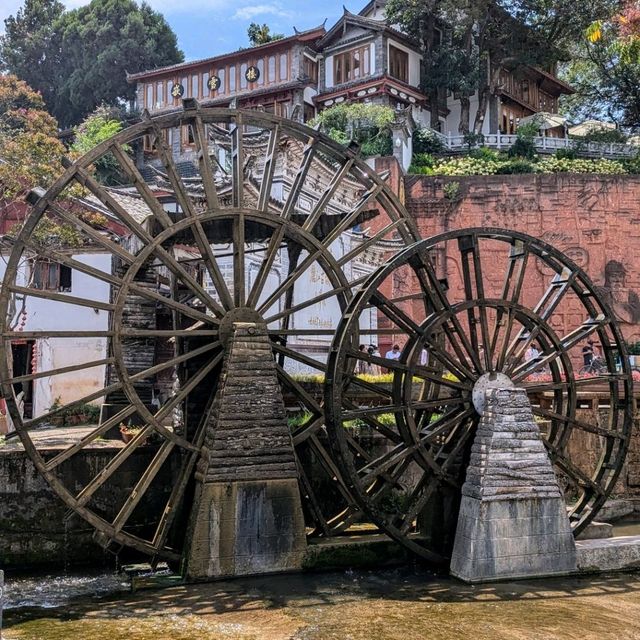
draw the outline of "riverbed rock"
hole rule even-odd
[[[634,504],[630,501],[618,499],[607,500],[603,506],[598,512],[597,516],[599,521],[609,523],[614,522],[634,512]]]

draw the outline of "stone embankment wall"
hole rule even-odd
[[[69,509],[52,490],[23,450],[15,445],[5,445],[0,451],[0,568],[9,569],[32,568],[41,565],[69,566],[87,563],[95,564],[104,554],[105,562],[114,560],[93,541],[93,528]],[[148,465],[154,453],[151,447],[142,447],[129,458],[109,486],[109,491],[100,494],[99,500],[122,504],[142,472]],[[80,452],[64,465],[65,484],[70,487],[75,481],[78,491],[113,458],[113,450],[102,447]],[[145,497],[144,505],[134,514],[141,527],[149,515],[156,517],[165,503],[172,486],[169,477],[164,482],[154,483]]]

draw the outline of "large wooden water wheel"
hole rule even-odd
[[[331,340],[354,291],[382,260],[414,243],[418,237],[405,211],[382,180],[360,159],[356,148],[344,148],[313,129],[260,112],[199,108],[195,101],[185,101],[185,109],[135,124],[73,163],[46,193],[33,193],[33,210],[14,242],[0,293],[2,391],[20,439],[37,468],[68,507],[94,526],[103,545],[126,545],[160,558],[179,559],[190,496],[190,483],[218,381],[226,341],[234,321],[264,321],[269,329],[283,392],[298,410],[291,425],[310,535],[334,535],[350,525],[361,514],[330,454],[325,431],[322,398],[306,390],[303,375],[324,375]],[[40,451],[33,433],[57,419],[89,404],[103,404],[101,421],[55,450]],[[27,417],[21,395],[24,385],[43,383],[62,390],[51,404]],[[28,371],[14,372],[16,344],[34,340],[34,354],[53,353]],[[65,268],[65,282],[41,277]],[[132,440],[117,443],[121,426]],[[97,391],[89,382],[104,379]]]
[[[524,234],[497,229],[470,229],[446,233],[423,241],[395,256],[369,279],[350,302],[337,333],[330,360],[326,392],[327,424],[341,471],[357,504],[380,528],[418,554],[432,560],[448,550],[433,537],[433,531],[448,534],[450,547],[457,516],[456,502],[465,476],[466,465],[487,387],[523,386],[527,391],[547,449],[565,493],[571,521],[576,535],[592,520],[612,490],[622,468],[631,432],[632,378],[624,341],[604,297],[580,268],[555,248]],[[388,337],[400,347],[397,359],[373,355],[359,349],[367,334],[365,320],[374,310]],[[383,367],[392,379],[377,403],[359,403],[358,373],[369,367]],[[354,436],[354,426],[374,433],[380,444],[375,455],[364,456]],[[585,372],[585,354],[595,350],[596,358]]]

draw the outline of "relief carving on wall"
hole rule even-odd
[[[606,264],[604,272],[604,284],[600,288],[600,292],[611,307],[617,320],[624,323],[633,324],[640,322],[640,298],[637,292],[632,289],[628,286],[627,270],[622,261],[618,260],[609,260]]]
[[[540,239],[561,251],[579,267],[588,272],[590,258],[588,250],[581,246],[578,240],[573,234],[560,231],[549,231],[541,234]],[[538,259],[535,265],[541,274],[548,277],[555,275],[555,272]]]

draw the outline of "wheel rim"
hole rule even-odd
[[[65,504],[95,526],[103,543],[113,542],[159,556],[177,559],[181,551],[168,534],[184,504],[223,356],[222,342],[233,319],[263,319],[268,324],[282,386],[300,407],[304,418],[292,431],[312,535],[336,535],[361,515],[353,501],[325,443],[323,399],[314,397],[290,371],[326,371],[321,352],[327,352],[339,318],[356,288],[381,259],[410,245],[418,237],[413,225],[393,194],[351,148],[345,149],[314,130],[263,113],[196,108],[145,120],[102,144],[72,165],[37,203],[16,240],[3,283],[0,307],[3,321],[0,365],[8,408],[27,452]],[[30,436],[35,427],[81,403],[118,397],[119,410],[100,427],[87,432],[82,440],[45,459]],[[14,387],[18,382],[108,367],[106,386],[88,395],[70,393],[61,405],[32,419],[22,419]],[[53,341],[104,340],[109,345],[101,357],[19,377],[12,374],[11,343],[18,339]],[[15,330],[11,306],[16,293],[66,310],[96,309],[105,326],[82,333],[73,327]],[[22,281],[25,262],[46,257],[65,266],[108,293],[100,299],[38,289]],[[77,455],[96,444],[108,430],[132,419],[143,429],[85,479],[70,482],[64,471]],[[66,223],[98,254],[108,255],[114,266],[73,259],[74,252],[36,243],[38,225],[48,218]],[[127,239],[118,245],[112,236],[73,215],[69,203],[80,187]],[[173,159],[167,141],[177,127],[189,127],[194,159],[192,175],[186,175]],[[155,183],[145,182],[128,153],[150,136],[163,166],[157,166]],[[132,491],[109,500],[109,489],[124,474],[131,454],[149,451],[145,470],[131,479]],[[134,186],[124,194],[97,182],[90,169],[101,164],[113,167]],[[332,506],[321,505],[317,485],[307,464],[310,458],[318,459],[323,491],[329,484],[336,497]],[[150,407],[149,390],[166,373],[172,377],[174,388]],[[142,498],[159,482],[167,483],[167,492],[141,517]],[[205,416],[182,427],[175,413],[189,411],[190,403]],[[144,363],[138,354],[151,352],[150,342],[172,353]],[[299,329],[300,314],[313,314],[328,324]],[[139,306],[151,308],[167,324],[150,326],[151,312],[140,318],[134,312]],[[375,218],[374,230],[366,234],[352,228]],[[134,197],[146,210],[146,219],[129,202]],[[313,271],[314,289],[301,291],[299,282],[309,282]],[[280,282],[270,282],[276,265],[280,270]],[[357,237],[344,246],[344,234]]]
[[[570,503],[569,516],[576,535],[591,521],[612,490],[623,463],[630,435],[632,382],[625,346],[612,314],[586,275],[557,250],[527,235],[496,229],[470,229],[443,234],[420,242],[396,256],[368,280],[350,302],[332,347],[325,397],[328,429],[336,456],[356,502],[386,532],[428,560],[439,560],[438,554],[415,538],[416,520],[435,492],[448,483],[459,493],[464,477],[464,464],[479,417],[473,405],[473,386],[499,373],[516,385],[524,386],[532,400],[534,417],[542,423],[543,439]],[[391,394],[376,406],[357,407],[352,395],[354,374],[361,362],[388,367],[392,375]],[[361,340],[360,319],[375,308],[379,321],[403,347],[400,359],[394,362],[364,354],[354,347]],[[374,458],[365,462],[354,448],[349,431],[352,420],[361,419],[386,442]],[[583,344],[594,336],[603,348],[604,372],[596,376],[578,378]],[[579,392],[593,389],[610,396],[606,420],[593,415],[588,420],[578,406]],[[599,440],[593,461],[574,460],[576,448],[584,436]],[[412,281],[413,293],[398,292],[395,282]],[[381,425],[378,416],[394,416],[395,425]],[[528,348],[534,343],[540,351],[536,359]],[[493,267],[490,278],[482,273],[489,263]],[[388,508],[389,496],[395,500],[395,510]],[[427,362],[420,362],[425,347]]]

